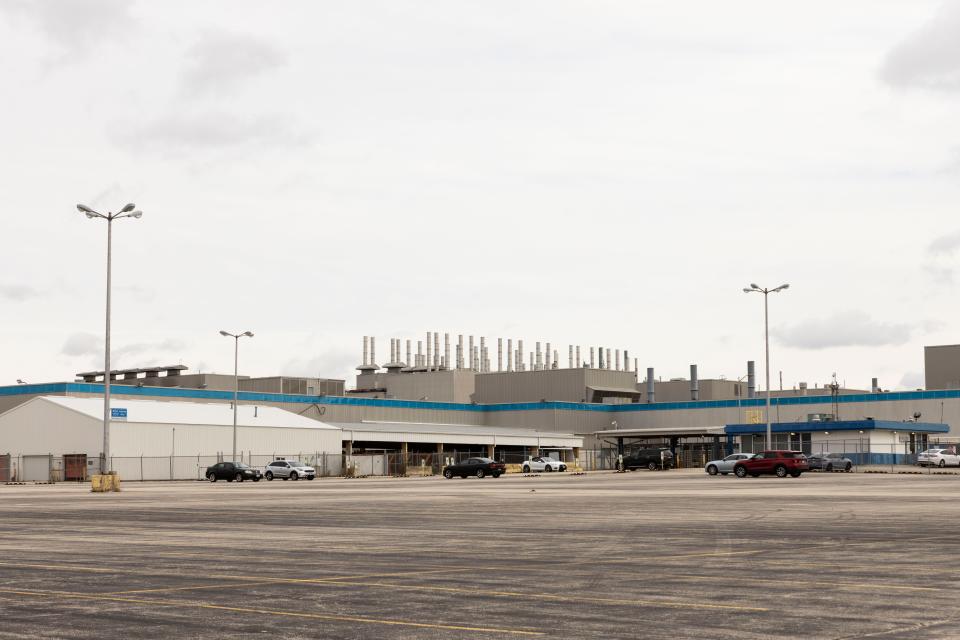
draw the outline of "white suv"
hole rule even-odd
[[[550,472],[557,471],[566,471],[566,464],[549,457],[543,457],[537,456],[523,462],[522,467],[522,472],[526,473],[544,471]]]
[[[272,480],[276,477],[285,480],[289,479],[295,481],[300,478],[304,478],[308,480],[313,480],[316,475],[315,468],[296,460],[284,460],[282,459],[273,461],[266,466],[263,475],[268,480]]]

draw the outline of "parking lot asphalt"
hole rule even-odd
[[[806,474],[799,479],[708,477],[700,471],[669,471],[475,479],[411,478],[321,479],[313,482],[207,483],[125,483],[120,494],[91,494],[87,485],[0,486],[0,637],[211,638],[260,634],[281,638],[731,638],[960,638],[960,604],[955,587],[960,570],[960,475]]]

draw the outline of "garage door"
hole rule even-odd
[[[52,458],[49,454],[40,456],[23,456],[23,467],[22,480],[26,481],[43,482],[49,482]]]

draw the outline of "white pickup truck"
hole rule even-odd
[[[567,467],[566,464],[553,458],[537,456],[527,460],[522,463],[522,473],[541,472],[566,471]]]

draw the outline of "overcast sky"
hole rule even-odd
[[[772,368],[788,388],[800,380],[822,385],[834,372],[851,387],[868,388],[872,375],[886,388],[922,387],[923,345],[960,342],[960,117],[960,3],[921,0],[524,2],[177,2],[6,0],[0,4],[0,71],[3,139],[0,228],[0,383],[71,380],[76,372],[102,367],[105,225],[77,213],[76,202],[110,211],[135,201],[145,217],[114,225],[114,367],[183,362],[194,370],[230,372],[233,351],[218,329],[256,332],[241,348],[241,371],[253,375],[317,375],[352,379],[365,334],[376,335],[381,365],[391,337],[416,338],[431,330],[553,342],[565,363],[567,343],[627,349],[664,378],[687,375],[689,363],[699,363],[701,378],[744,375],[746,359],[763,360],[762,296],[741,293],[748,283],[792,288],[771,298]]]

